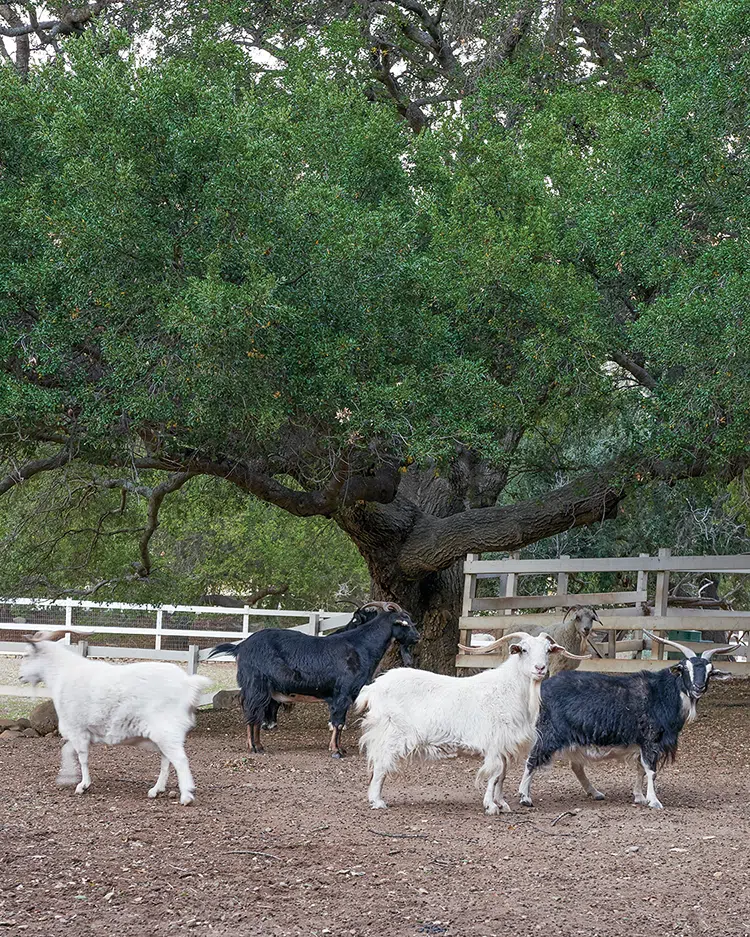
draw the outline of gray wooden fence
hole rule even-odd
[[[460,621],[460,644],[471,645],[474,632],[488,633],[496,637],[507,631],[523,630],[524,625],[544,625],[561,621],[564,609],[589,605],[597,609],[602,622],[595,631],[606,634],[606,639],[595,643],[596,652],[601,656],[581,663],[581,669],[619,672],[667,666],[665,647],[659,643],[651,655],[642,628],[664,636],[670,631],[730,632],[747,644],[750,631],[750,611],[669,607],[670,576],[676,573],[718,573],[750,576],[750,555],[716,556],[672,556],[670,549],[661,549],[655,557],[645,553],[635,557],[577,559],[566,556],[542,560],[512,558],[499,560],[482,560],[478,554],[468,554],[464,567],[464,591],[462,615]],[[614,573],[619,572],[637,573],[635,590],[594,593],[572,593],[568,591],[570,576],[580,573]],[[456,667],[481,668],[497,666],[502,658],[497,655],[476,656],[458,653]],[[536,595],[518,595],[519,576],[545,576],[549,588]],[[489,578],[505,581],[504,596],[477,597],[477,580]],[[741,659],[730,662],[722,661],[721,668],[738,674],[750,675],[747,650],[740,649],[733,655]],[[679,639],[679,643],[700,651],[707,644]],[[622,631],[629,633],[627,638],[617,638]],[[653,589],[649,589],[650,576],[654,576]],[[653,594],[653,607],[648,601]]]

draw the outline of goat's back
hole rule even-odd
[[[635,743],[647,736],[667,732],[675,741],[683,722],[680,695],[674,681],[645,671],[635,674],[619,675],[574,671],[565,671],[542,683],[542,705],[539,728],[545,747],[560,748],[573,745],[606,747]]]
[[[88,660],[86,668],[77,668],[70,680],[59,679],[53,698],[59,717],[61,735],[67,736],[84,727],[92,732],[95,740],[113,743],[129,737],[150,737],[153,728],[158,725],[171,726],[186,731],[194,725],[194,711],[199,704],[201,691],[212,684],[205,676],[189,675],[176,665],[168,663],[146,662],[118,665]]]

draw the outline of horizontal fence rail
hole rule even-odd
[[[20,637],[33,632],[66,630],[65,643],[77,642],[80,651],[90,658],[170,661],[187,664],[188,672],[194,673],[219,641],[238,642],[265,626],[280,627],[313,635],[321,635],[345,625],[351,618],[351,613],[316,611],[177,605],[139,605],[124,603],[99,603],[86,600],[60,599],[0,598],[0,654],[16,655],[24,653],[28,646]],[[45,696],[44,692],[29,687],[0,685],[0,696]],[[124,643],[112,644],[106,640],[121,636]],[[214,660],[231,660],[231,656],[223,655]]]
[[[532,560],[513,557],[497,560],[482,560],[477,554],[469,554],[465,560],[463,609],[459,625],[459,643],[465,646],[478,645],[506,633],[534,625],[549,628],[559,623],[568,609],[593,606],[602,622],[596,622],[589,641],[579,651],[592,654],[592,659],[580,662],[581,669],[618,672],[671,665],[670,649],[657,641],[651,650],[651,641],[644,636],[644,629],[664,637],[671,632],[699,632],[701,641],[677,636],[678,643],[697,652],[714,643],[703,638],[703,632],[732,634],[747,646],[750,633],[750,611],[670,607],[669,574],[690,572],[735,575],[750,574],[750,554],[727,556],[672,556],[670,549],[661,549],[656,557],[644,553],[636,557],[579,559],[566,556],[550,559]],[[584,573],[624,573],[637,573],[636,590],[586,593],[568,591],[570,576]],[[503,654],[479,655],[459,653],[455,661],[458,668],[480,669],[497,666],[504,658]],[[721,660],[721,668],[750,677],[749,648],[738,648],[735,661]],[[519,578],[525,576],[545,577],[547,590],[537,595],[519,595]],[[501,595],[477,596],[478,581],[499,579]],[[649,574],[655,574],[653,590],[649,592]],[[487,637],[475,640],[477,633]]]

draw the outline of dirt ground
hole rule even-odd
[[[0,930],[7,934],[135,937],[187,933],[234,937],[249,935],[356,935],[448,935],[454,937],[553,935],[750,935],[750,681],[714,686],[702,705],[699,721],[685,730],[679,760],[662,774],[658,787],[664,812],[630,805],[631,778],[621,767],[603,764],[590,772],[609,799],[596,803],[586,800],[573,775],[562,765],[536,780],[536,809],[522,810],[512,795],[513,814],[486,818],[472,780],[477,763],[465,758],[411,767],[385,787],[390,810],[372,812],[365,803],[366,765],[356,750],[356,731],[348,732],[351,756],[337,762],[327,756],[326,712],[315,704],[282,713],[280,729],[265,736],[267,755],[247,757],[239,714],[204,712],[187,746],[197,784],[197,804],[186,809],[166,796],[150,802],[145,795],[159,770],[155,755],[130,749],[96,749],[92,761],[93,787],[83,798],[54,785],[60,740],[53,738],[0,741]],[[514,793],[521,770],[514,768],[508,790]]]

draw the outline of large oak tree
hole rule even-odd
[[[462,557],[469,551],[513,550],[558,532],[614,517],[627,490],[655,479],[737,474],[746,463],[748,435],[748,53],[741,41],[744,3],[701,1],[672,8],[589,3],[490,12],[481,5],[430,3],[218,5],[184,30],[179,8],[162,22],[163,48],[136,56],[124,34],[101,29],[63,47],[66,60],[0,74],[0,312],[2,316],[0,408],[5,494],[48,471],[148,505],[130,580],[146,580],[156,565],[149,544],[170,494],[206,474],[299,516],[331,516],[368,561],[375,595],[395,599],[411,610],[423,626],[421,665],[448,670],[455,651]],[[530,500],[517,500],[518,477],[555,467],[560,483]]]

